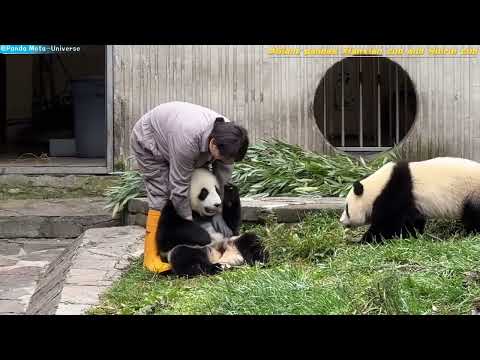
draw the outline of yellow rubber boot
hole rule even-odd
[[[161,212],[157,210],[149,209],[146,224],[146,233],[144,243],[144,266],[150,271],[159,273],[171,270],[171,265],[167,263],[163,262],[158,254],[156,238],[157,231],[160,218]]]

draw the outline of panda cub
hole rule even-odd
[[[233,184],[227,184],[224,188],[224,198],[222,203],[219,193],[218,182],[214,174],[206,169],[202,168],[195,170],[192,176],[190,188],[190,198],[194,221],[187,220],[178,215],[171,201],[167,202],[162,212],[157,233],[157,244],[162,260],[171,264],[173,272],[182,276],[194,276],[202,274],[214,274],[227,267],[239,265],[246,263],[251,265],[257,262],[266,262],[268,258],[268,253],[257,236],[252,233],[239,234],[241,223],[241,207],[238,189]],[[212,221],[213,217],[220,214],[234,235],[226,238],[220,233],[215,231]]]
[[[480,163],[462,158],[440,157],[424,161],[412,162],[403,161],[387,163],[371,175],[360,181],[356,181],[347,196],[345,208],[340,219],[341,223],[347,227],[353,227],[370,224],[368,231],[363,235],[362,241],[369,242],[392,238],[396,236],[414,236],[423,232],[428,218],[447,219],[460,219],[468,232],[480,232]]]

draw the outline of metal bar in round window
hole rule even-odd
[[[342,61],[341,64],[341,70],[342,74],[341,79],[342,94],[342,98],[341,113],[342,111],[341,120],[341,132],[342,130],[341,137],[341,144],[343,148],[345,146],[345,142],[344,119],[344,112],[345,108],[344,97],[344,61]]]
[[[359,119],[360,123],[359,140],[360,147],[363,147],[363,94],[362,73],[362,60],[360,57],[359,59],[360,66],[359,71],[359,82],[360,90],[359,97],[360,115]]]
[[[380,85],[380,58],[377,58],[377,72],[376,76],[377,88],[377,108],[378,128],[378,147],[381,147],[381,106]]]
[[[399,92],[398,73],[398,67],[395,67],[396,77],[396,144],[400,143],[399,142]]]
[[[326,109],[327,105],[326,90],[327,79],[328,73],[323,83],[323,130],[324,128],[323,132],[324,136],[328,138],[328,136],[326,130],[326,113],[327,115]]]
[[[346,146],[348,147],[337,147],[338,150],[352,152],[370,152],[387,151],[391,149],[391,147],[379,147],[375,146],[369,147],[350,147]]]
[[[393,94],[392,79],[392,70],[393,66],[391,62],[390,64],[389,62],[387,70],[388,74],[388,82],[387,80],[388,86],[388,116],[389,138],[389,142],[393,141],[394,122],[393,111],[393,97],[392,92]]]

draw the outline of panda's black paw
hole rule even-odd
[[[252,265],[256,263],[267,263],[269,259],[269,253],[263,245],[261,240],[256,234],[252,233],[246,233],[236,240],[237,246],[244,259],[247,264]]]
[[[208,275],[214,275],[219,273],[222,272],[223,269],[221,265],[219,264],[209,264],[206,268],[205,270],[205,274]]]
[[[175,272],[178,276],[182,277],[191,278],[204,275],[204,276],[213,275],[217,274],[222,271],[222,267],[218,264],[203,263],[203,264],[197,263],[199,264],[195,264],[181,268],[177,268]]]
[[[374,233],[367,231],[362,237],[360,241],[360,243],[372,243],[374,244],[381,243],[384,241],[383,237],[379,234]]]

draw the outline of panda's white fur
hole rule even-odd
[[[413,185],[413,192],[418,209],[428,217],[435,218],[441,218],[460,219],[462,215],[464,200],[469,196],[480,199],[480,163],[466,159],[458,158],[445,157],[417,162],[410,162],[409,166],[412,175]]]
[[[343,212],[340,221],[344,226],[359,226],[367,224],[372,210],[372,206],[375,200],[380,194],[391,176],[392,170],[396,163],[390,162],[383,166],[374,173],[361,181],[360,181],[366,190],[361,196],[356,196],[353,192],[353,188],[348,192],[346,199],[346,203],[349,207],[349,217],[345,209]]]
[[[207,169],[201,168],[195,170],[192,176],[190,186],[190,198],[192,210],[200,216],[194,215],[193,222],[182,218],[177,213],[170,200],[162,211],[157,238],[157,243],[162,260],[170,262],[175,272],[182,275],[196,275],[200,273],[213,274],[221,268],[262,261],[268,256],[259,239],[255,234],[249,233],[228,237],[215,230],[212,224],[212,216],[220,214],[228,226],[236,227],[232,231],[238,231],[241,219],[240,206],[240,198],[237,191],[233,185],[229,185],[229,191],[225,190],[225,197],[230,199],[223,205],[219,193],[219,184],[215,175]],[[223,210],[231,210],[228,214],[222,213]]]
[[[217,237],[212,237],[212,243],[209,247],[209,259],[212,264],[220,264],[223,268],[227,268],[233,266],[238,266],[246,262],[235,243],[235,241],[241,236],[232,236],[234,237],[220,239]]]
[[[378,224],[379,216],[385,222],[391,221],[386,217],[403,216],[412,223],[421,218],[463,219],[467,216],[474,229],[477,210],[480,211],[480,163],[467,159],[447,157],[440,157],[424,161],[413,162],[387,163],[374,173],[361,181],[356,185],[364,191],[360,195],[356,195],[353,186],[346,198],[346,206],[340,218],[341,223],[346,226],[359,226],[377,222],[376,226],[381,228],[383,224]],[[411,202],[414,209],[403,209],[402,206],[411,206],[401,204],[398,214],[385,214],[392,209],[396,209],[394,205],[388,206],[389,197],[399,197],[394,200],[403,202],[405,198],[411,197]],[[405,215],[406,211],[418,212],[413,218]],[[382,202],[377,200],[381,196],[386,199]],[[374,203],[377,208],[374,215]],[[392,188],[393,185],[399,189]]]
[[[218,192],[220,186],[216,177],[212,172],[203,168],[195,170],[192,177],[190,192],[192,210],[206,217],[207,221],[196,220],[209,234],[212,243],[208,246],[209,254],[209,260],[214,264],[219,264],[224,268],[245,264],[246,259],[238,247],[242,246],[243,252],[250,259],[247,261],[263,261],[267,259],[268,255],[265,249],[260,246],[259,240],[253,233],[228,237],[224,237],[222,233],[217,232],[208,218],[216,214],[212,211],[215,209],[219,212],[223,211],[223,207],[218,207],[218,202],[222,203],[221,199]],[[208,192],[207,197],[201,202],[198,196],[204,187]],[[240,200],[238,196],[238,205],[230,204],[230,207],[240,206]],[[238,214],[241,219],[241,212]]]
[[[205,168],[200,168],[193,171],[190,186],[190,198],[192,210],[205,219],[202,221],[197,221],[210,235],[212,242],[220,242],[224,240],[224,236],[215,230],[210,219],[213,216],[221,212],[221,205],[222,201],[219,194],[219,183],[217,178],[212,172]],[[208,192],[203,200],[199,199],[200,194],[205,190]]]
[[[200,216],[212,216],[219,212],[222,201],[219,194],[219,184],[216,176],[207,169],[203,168],[199,168],[193,172],[190,185],[190,198],[192,210],[196,211]],[[209,192],[204,200],[199,200],[199,194],[201,194],[203,187]]]
[[[196,220],[209,234],[211,239],[211,243],[209,247],[209,258],[212,263],[218,263],[225,267],[241,265],[244,260],[234,242],[241,236],[236,236],[225,238],[223,234],[216,231],[213,226],[209,218],[221,211],[221,205],[222,201],[219,194],[219,183],[217,178],[212,172],[205,168],[200,168],[193,171],[190,188],[190,197],[192,210],[196,212],[201,216],[206,217],[206,220]],[[200,200],[199,195],[203,189],[209,191],[204,200]]]

